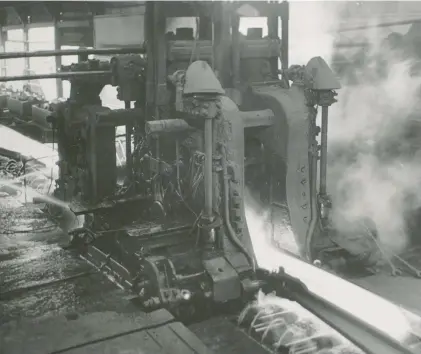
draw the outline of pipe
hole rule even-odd
[[[133,167],[132,148],[131,143],[131,139],[133,127],[131,120],[128,120],[126,124],[126,162],[127,176],[129,181],[133,180],[132,175]],[[131,108],[131,102],[129,101],[125,101],[125,109],[128,110]]]
[[[323,196],[327,194],[327,185],[326,181],[327,171],[327,159],[328,129],[328,106],[322,106],[322,111],[321,134],[321,139],[320,162],[320,179],[319,194]]]
[[[89,49],[83,48],[77,49],[55,50],[48,50],[28,52],[18,52],[0,53],[0,60],[9,59],[23,58],[40,57],[59,56],[74,55],[89,55],[94,54],[98,55],[117,54],[145,54],[145,49],[142,47],[138,47],[115,48],[95,48]]]
[[[229,196],[229,178],[226,159],[226,154],[222,146],[222,164],[223,182],[224,204],[224,219],[230,241],[242,252],[248,261],[254,271],[256,270],[256,266],[255,262],[253,258],[245,247],[238,238],[231,224],[230,219]]]
[[[179,141],[180,140],[176,139],[175,144],[176,162],[176,171],[177,187],[181,197],[182,195],[182,193],[180,181],[180,162],[179,145]]]
[[[166,119],[168,120],[163,120],[147,121],[145,124],[145,133],[148,135],[156,135],[168,133],[178,133],[190,130],[192,128],[185,120],[181,119]]]
[[[310,181],[311,213],[311,219],[307,230],[306,237],[306,241],[304,253],[305,256],[309,262],[313,262],[313,256],[311,251],[312,245],[312,239],[316,225],[317,225],[318,217],[317,192],[317,162],[318,158],[317,153],[317,144],[316,140],[312,136],[314,147],[310,153],[311,155],[311,166],[310,164],[311,172]],[[315,122],[312,123],[315,125]]]
[[[205,119],[204,138],[204,144],[205,146],[204,151],[205,155],[204,176],[205,203],[203,216],[207,219],[211,220],[213,216],[213,177],[212,173],[213,157],[213,126],[211,118]]]
[[[42,74],[14,76],[10,76],[0,77],[0,82],[21,81],[25,80],[44,79],[68,79],[77,77],[88,76],[111,75],[111,71],[83,71],[79,72],[59,72],[48,74]]]

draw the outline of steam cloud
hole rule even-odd
[[[421,77],[414,75],[415,59],[401,49],[393,50],[385,44],[385,40],[391,31],[375,29],[358,34],[359,38],[371,43],[371,49],[365,53],[365,60],[358,68],[354,68],[353,77],[344,82],[339,94],[337,103],[331,107],[329,127],[329,164],[328,187],[333,200],[333,220],[335,227],[345,235],[358,224],[369,221],[376,230],[378,239],[382,245],[391,251],[400,253],[409,245],[410,237],[408,228],[410,219],[421,206],[421,159],[413,144],[417,137],[411,141],[408,134],[413,133],[421,121],[416,115],[419,104]],[[405,34],[408,26],[403,29]]]
[[[290,1],[290,8],[289,35],[289,60],[290,64],[299,65],[306,65],[311,58],[319,55],[327,61],[329,61],[333,54],[333,43],[335,39],[335,30],[338,26],[338,15],[343,7],[343,2],[329,1]]]
[[[341,36],[337,33],[345,7],[350,5],[344,2],[311,2],[291,1],[290,6],[290,64],[305,65],[313,56],[321,56],[334,68],[339,60],[334,48],[335,40],[371,43],[369,49],[365,49],[363,55],[357,55],[358,49],[340,49],[341,60],[351,64],[341,81],[342,89],[338,91],[338,101],[330,109],[329,133],[328,189],[333,201],[332,217],[334,226],[348,242],[352,238],[353,248],[364,252],[369,246],[374,250],[377,246],[366,243],[370,238],[365,231],[368,224],[370,230],[376,230],[379,242],[391,251],[400,253],[409,245],[409,226],[414,214],[421,206],[421,156],[413,148],[416,136],[408,140],[408,132],[415,131],[418,120],[415,113],[418,107],[421,77],[414,74],[414,56],[403,55],[403,50],[392,50],[385,45],[385,40],[393,31],[405,35],[408,31],[409,25],[391,28],[377,28],[346,33]],[[360,12],[365,24],[382,22],[375,16],[376,10],[361,8]],[[393,21],[401,20],[395,13]]]

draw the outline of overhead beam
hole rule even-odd
[[[342,27],[337,30],[338,33],[347,32],[369,29],[374,28],[379,28],[397,26],[404,25],[408,25],[421,22],[421,18],[415,18],[417,19],[412,19],[400,21],[392,21],[379,23],[375,24],[376,23],[352,26]]]

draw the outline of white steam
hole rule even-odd
[[[421,206],[421,160],[419,153],[408,153],[409,142],[402,139],[407,126],[414,118],[413,114],[418,104],[418,89],[421,83],[420,78],[411,75],[412,59],[397,57],[386,51],[382,43],[392,30],[377,29],[345,34],[341,39],[372,42],[368,59],[356,74],[357,86],[342,80],[343,89],[339,90],[338,102],[331,107],[328,137],[329,143],[328,187],[334,203],[333,215],[335,226],[346,235],[350,236],[349,230],[356,224],[369,219],[375,226],[380,241],[394,251],[402,251],[408,244],[407,215]],[[289,274],[299,277],[315,293],[399,340],[404,340],[412,330],[407,320],[400,309],[384,299],[318,268],[300,261],[276,249],[273,244],[273,238],[282,239],[284,243],[292,242],[293,235],[287,227],[273,235],[268,213],[257,207],[248,195],[246,213],[247,221],[259,267],[274,269],[282,265]],[[290,64],[305,65],[313,56],[321,56],[331,65],[334,53],[335,31],[339,26],[340,13],[346,4],[330,2],[294,2],[290,2]],[[376,58],[380,53],[387,62],[387,70],[380,77],[375,70]],[[353,63],[354,59],[349,56],[357,50],[343,50],[343,58]],[[378,18],[366,15],[366,23],[380,22]],[[389,320],[384,322],[385,315]]]
[[[385,32],[374,30],[366,32],[366,39],[373,44],[371,51],[367,53],[365,65],[357,69],[353,84],[346,85],[339,91],[338,102],[330,109],[329,136],[329,176],[328,186],[334,202],[334,222],[339,231],[347,232],[349,225],[368,220],[374,225],[380,242],[390,250],[396,252],[401,252],[409,245],[408,219],[421,205],[421,161],[419,153],[414,150],[407,138],[408,132],[416,119],[414,114],[419,106],[419,89],[421,85],[421,78],[410,73],[414,63],[412,58],[403,57],[398,53],[385,49],[381,44],[385,39]],[[378,73],[379,58],[385,63],[383,73]]]
[[[398,340],[403,341],[412,333],[412,329],[405,316],[398,307],[386,300],[364,289],[325,271],[274,248],[271,239],[272,235],[266,212],[259,208],[251,196],[246,194],[246,213],[247,223],[252,239],[253,246],[259,267],[272,270],[278,269],[281,265],[287,273],[298,278],[305,283],[309,290],[337,306],[355,315],[360,319],[386,333]],[[266,297],[264,302],[261,298],[259,303],[263,308],[267,305],[280,303],[285,301]],[[292,236],[288,232],[281,237],[288,238]],[[385,315],[389,320],[385,321]]]
[[[355,232],[365,233],[354,226],[369,221],[376,231],[380,242],[394,252],[402,252],[409,244],[408,218],[421,206],[421,154],[410,150],[412,142],[405,137],[410,124],[417,126],[415,112],[420,108],[419,97],[421,77],[411,74],[414,64],[413,58],[406,57],[385,47],[385,39],[393,32],[405,35],[409,29],[409,25],[353,31],[340,34],[336,30],[345,24],[352,26],[352,21],[343,19],[344,10],[354,6],[350,11],[358,12],[360,20],[356,24],[375,24],[384,21],[377,15],[382,8],[364,2],[361,6],[345,2],[291,1],[290,6],[290,64],[305,65],[313,56],[321,56],[334,67],[336,58],[334,46],[335,42],[348,42],[370,43],[370,49],[365,51],[365,62],[358,63],[357,51],[364,52],[362,48],[341,49],[339,53],[345,61],[360,66],[352,68],[354,81],[342,78],[342,88],[338,92],[338,102],[331,106],[328,135],[329,147],[328,188],[334,202],[333,219],[334,225],[346,238]],[[385,62],[383,73],[379,75],[379,57]],[[401,20],[400,13],[394,13],[393,21]],[[368,236],[362,235],[362,240]]]
[[[335,39],[335,31],[339,24],[337,15],[344,6],[342,2],[326,1],[290,1],[290,8],[289,35],[289,61],[290,65],[306,65],[312,57],[320,56],[329,62],[333,52],[333,43]]]

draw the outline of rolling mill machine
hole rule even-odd
[[[341,87],[326,63],[320,57],[312,58],[306,66],[288,66],[288,3],[252,3],[260,17],[267,17],[268,35],[264,37],[261,29],[251,27],[244,37],[239,31],[239,25],[246,2],[146,2],[144,45],[135,48],[101,49],[0,54],[0,60],[26,56],[42,56],[74,54],[115,54],[111,61],[85,60],[47,76],[69,80],[71,84],[70,98],[57,106],[47,118],[57,137],[60,171],[54,196],[68,203],[73,215],[84,215],[84,225],[69,232],[72,246],[76,247],[82,256],[121,287],[132,290],[146,312],[164,308],[185,321],[200,320],[223,310],[239,311],[261,290],[298,302],[369,354],[410,353],[409,349],[351,315],[309,292],[304,284],[280,270],[271,272],[258,268],[245,216],[244,196],[247,187],[266,206],[271,208],[273,220],[289,218],[302,257],[313,261],[327,242],[322,229],[328,222],[330,204],[326,189],[326,160],[328,107],[335,102],[335,90]],[[262,352],[293,353],[336,353],[334,340],[298,331],[285,335],[291,319],[275,305],[268,313],[255,308],[243,317],[240,326],[251,326],[247,333],[263,344]],[[115,138],[117,126],[126,126],[126,171],[124,179],[117,179]],[[126,109],[111,110],[102,106],[99,94],[106,84],[117,87],[119,100],[125,102]],[[196,28],[181,27],[174,32],[166,32],[167,22],[176,17],[195,17]],[[316,106],[322,106],[321,147],[317,144]],[[12,81],[13,77],[3,77],[0,81]],[[353,347],[345,353],[360,352]],[[281,40],[277,32],[280,26],[282,30]]]

